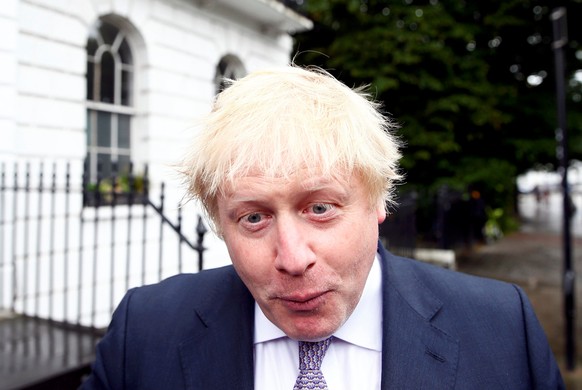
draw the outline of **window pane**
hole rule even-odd
[[[93,142],[92,141],[92,132],[93,134],[92,125],[94,112],[90,110],[87,110],[87,114],[86,119],[87,120],[86,125],[87,132],[86,133],[86,143],[88,147],[92,146]]]
[[[87,53],[89,56],[93,56],[95,53],[98,47],[98,43],[96,37],[91,36],[88,38],[87,47]]]
[[[122,70],[121,99],[121,104],[127,106],[132,106],[131,95],[133,80],[132,79],[133,75],[132,71]]]
[[[94,87],[93,89],[94,83],[94,65],[92,61],[87,61],[87,73],[86,80],[87,96],[87,100],[95,100],[94,93]]]
[[[219,74],[224,76],[227,72],[228,66],[229,68],[229,63],[227,59],[226,58],[222,58],[219,62],[218,67],[217,65],[218,70],[217,70]]]
[[[123,175],[125,174],[129,174],[130,170],[130,156],[120,155],[118,158],[117,166],[118,168],[118,173]]]
[[[98,112],[97,123],[97,146],[104,147],[111,147],[112,140],[111,135],[111,113],[105,112]]]
[[[99,31],[104,43],[109,45],[113,44],[114,40],[118,33],[118,29],[112,25],[106,22],[101,21],[101,25],[99,29]]]
[[[228,63],[226,59],[222,58],[218,64],[216,68],[215,79],[215,83],[216,87],[215,91],[217,94],[221,92],[226,88],[226,84],[224,79],[225,77],[225,73],[228,66]]]
[[[104,178],[110,177],[112,172],[111,156],[112,155],[103,153],[99,153],[97,156],[97,164],[98,164],[97,168],[99,177]]]
[[[126,39],[123,39],[123,40],[118,50],[118,52],[121,58],[122,63],[130,65],[134,63],[133,62],[131,51]]]
[[[246,73],[242,64],[239,59],[231,55],[227,55],[222,58],[219,62],[216,67],[215,74],[215,82],[216,90],[215,90],[217,94],[223,91],[228,85],[225,81],[225,79],[230,79],[235,80],[239,78],[244,76]]]
[[[101,58],[101,69],[100,92],[100,101],[107,103],[114,103],[114,96],[115,74],[115,61],[113,55],[109,52],[104,52]]]
[[[128,115],[118,114],[118,137],[117,144],[118,148],[123,148],[130,149],[130,116]]]

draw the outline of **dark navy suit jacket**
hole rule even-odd
[[[412,260],[396,257],[379,247],[383,277],[383,316],[382,389],[560,389],[565,387],[546,338],[528,300],[522,291],[514,285],[453,272]],[[254,300],[231,266],[190,275],[181,275],[170,278],[158,284],[130,290],[117,308],[108,332],[99,344],[92,374],[82,387],[88,389],[253,389],[253,344]]]

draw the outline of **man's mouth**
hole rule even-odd
[[[319,308],[326,301],[329,291],[323,291],[302,295],[298,294],[281,297],[279,297],[280,302],[289,310],[293,311],[302,312],[306,312],[313,311]]]

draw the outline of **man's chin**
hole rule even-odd
[[[332,335],[340,326],[335,326],[329,323],[325,323],[310,321],[296,321],[292,322],[288,322],[281,328],[289,338],[296,340],[307,341],[317,341],[325,339]]]

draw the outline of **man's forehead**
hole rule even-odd
[[[299,170],[288,175],[269,176],[261,173],[256,172],[242,176],[236,176],[225,181],[222,186],[222,193],[228,195],[258,188],[265,190],[271,189],[274,192],[284,187],[292,186],[307,191],[316,191],[331,187],[339,187],[346,188],[351,186],[354,178],[354,174],[335,174],[318,172],[314,172],[306,170]]]

